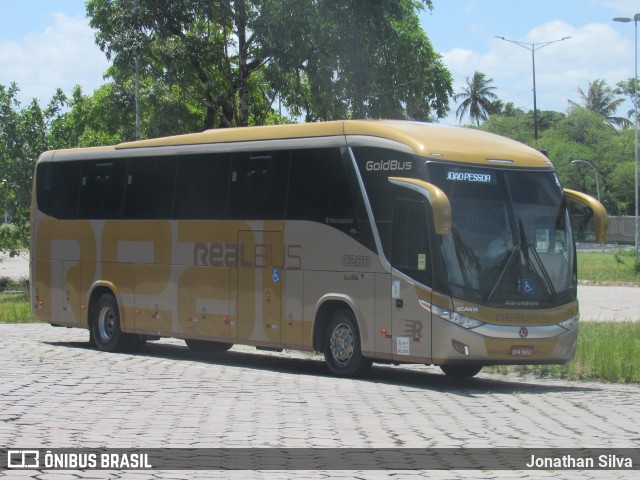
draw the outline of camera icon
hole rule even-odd
[[[40,452],[37,450],[7,450],[7,468],[12,469],[26,469],[39,468],[40,464]]]

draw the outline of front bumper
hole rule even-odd
[[[563,364],[569,362],[575,355],[577,343],[578,327],[567,330],[557,325],[539,326],[511,326],[484,324],[476,329],[467,329],[432,315],[432,354],[433,364],[440,365],[448,364],[453,365],[476,364],[488,365],[505,364]]]

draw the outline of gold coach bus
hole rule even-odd
[[[34,316],[57,326],[88,328],[93,342],[103,351],[120,351],[140,346],[147,338],[177,337],[196,350],[223,351],[238,343],[265,349],[292,349],[323,352],[329,369],[336,375],[358,375],[376,362],[435,364],[450,376],[473,377],[484,365],[566,363],[575,355],[578,326],[576,251],[566,206],[570,199],[593,209],[598,241],[604,241],[607,222],[605,209],[592,197],[562,188],[551,162],[538,151],[508,139],[475,130],[399,121],[353,121],[227,129],[100,147],[44,152],[36,164],[32,213],[31,288]]]

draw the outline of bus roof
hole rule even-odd
[[[345,136],[348,145],[350,136],[373,137],[390,140],[401,144],[416,155],[437,160],[466,162],[480,164],[540,168],[548,169],[552,167],[551,162],[540,152],[519,142],[500,136],[474,129],[408,121],[392,120],[345,120],[313,123],[217,129],[207,130],[203,132],[122,143],[112,147],[118,150],[156,147],[239,142]]]

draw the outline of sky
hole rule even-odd
[[[493,81],[495,92],[502,101],[529,110],[533,107],[531,50],[499,39],[494,36],[537,45],[567,37],[571,38],[545,46],[535,52],[537,106],[539,110],[567,111],[568,100],[579,101],[578,87],[587,92],[589,81],[603,79],[611,86],[634,75],[634,23],[612,22],[613,17],[631,17],[640,12],[640,0],[432,0],[434,9],[420,13],[421,24],[432,44],[451,72],[454,80],[454,93],[459,92],[467,77],[472,77],[475,71],[480,71]],[[0,18],[0,84],[5,85],[16,82],[21,91],[19,98],[23,104],[34,98],[45,104],[59,86],[68,95],[76,84],[81,85],[85,93],[90,93],[104,82],[103,75],[109,63],[94,41],[94,33],[88,24],[83,0],[2,0],[3,14]],[[455,124],[455,102],[451,101],[451,112],[441,123]],[[628,107],[618,112],[623,115]]]

